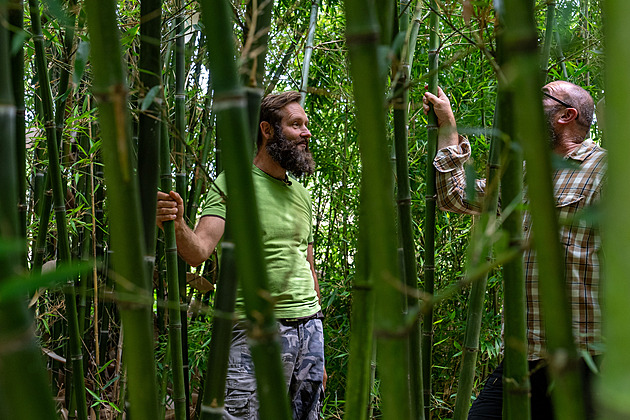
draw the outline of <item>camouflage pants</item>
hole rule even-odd
[[[293,413],[293,420],[319,420],[323,390],[324,352],[323,331],[321,318],[295,321],[279,321],[278,325],[281,344],[281,355],[285,380]],[[247,334],[242,324],[236,324],[234,328],[229,358],[225,403],[224,420],[242,419],[247,420],[259,420],[258,410],[259,404],[257,395],[253,361],[247,342]]]

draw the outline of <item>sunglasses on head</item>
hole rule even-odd
[[[551,99],[567,108],[572,108],[577,110],[577,108],[570,104],[559,99],[544,91],[542,91],[542,94],[546,97]],[[579,112],[578,110],[578,115],[575,119],[579,118]]]

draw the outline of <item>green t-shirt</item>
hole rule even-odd
[[[290,185],[267,174],[252,164],[252,172],[258,207],[264,254],[269,283],[269,290],[275,301],[275,314],[277,318],[294,318],[307,317],[315,314],[321,309],[314,287],[314,282],[307,256],[307,246],[313,241],[312,230],[312,211],[310,195],[300,183],[293,179]],[[202,216],[217,216],[226,219],[226,203],[213,186],[206,197],[202,210]],[[216,178],[215,184],[228,195],[224,172]],[[237,313],[244,314],[242,296],[239,289],[237,300]]]

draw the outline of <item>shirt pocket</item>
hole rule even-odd
[[[565,224],[572,225],[577,212],[585,206],[585,195],[577,192],[569,192],[560,194],[556,198],[556,206],[558,210],[558,214],[560,223]]]

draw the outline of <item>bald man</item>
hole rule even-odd
[[[549,136],[551,150],[574,164],[554,170],[553,181],[557,207],[560,219],[570,221],[560,227],[560,235],[564,250],[567,285],[570,289],[574,336],[579,350],[596,357],[601,351],[601,313],[599,302],[600,265],[598,256],[601,246],[600,233],[591,222],[573,217],[581,210],[599,201],[606,165],[606,151],[588,138],[593,117],[594,103],[589,93],[580,87],[566,81],[555,81],[543,86],[543,105]],[[469,141],[458,134],[449,99],[439,87],[438,96],[426,92],[423,99],[424,113],[428,112],[431,103],[439,120],[438,151],[434,161],[437,172],[437,203],[442,210],[468,214],[479,214],[480,202],[466,200],[466,176],[462,165],[470,156],[471,150]],[[538,270],[534,249],[524,251],[524,271],[526,288],[528,357],[530,370],[532,419],[553,419],[553,408],[549,394],[544,331],[539,305],[538,290]],[[469,411],[469,420],[502,419],[502,361],[492,374]],[[584,361],[581,367],[586,386],[584,395],[589,418],[594,417],[588,388],[591,380],[590,371]],[[525,244],[531,239],[531,214],[524,212],[523,231]],[[485,189],[485,179],[476,182],[477,197],[482,197]]]

